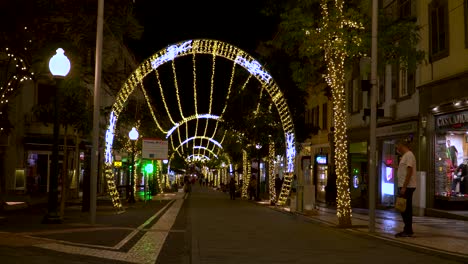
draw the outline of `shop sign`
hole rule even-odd
[[[327,155],[323,155],[319,154],[320,155],[316,155],[315,160],[317,164],[326,165],[328,164],[327,159]]]
[[[167,160],[168,158],[168,142],[167,140],[163,140],[147,138],[143,138],[142,143],[142,158],[144,159],[159,160]]]
[[[376,128],[376,135],[379,136],[387,136],[399,134],[413,133],[417,131],[417,121],[413,121],[409,122],[381,127]]]
[[[435,125],[437,130],[455,129],[468,128],[468,111],[462,111],[464,112],[459,112],[450,114],[442,115],[436,117],[436,123]]]

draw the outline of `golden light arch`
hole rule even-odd
[[[208,39],[196,39],[177,43],[157,52],[138,66],[125,82],[117,95],[116,100],[112,107],[112,110],[109,116],[109,121],[105,136],[105,174],[108,186],[109,193],[115,207],[122,208],[122,207],[114,181],[114,177],[112,169],[113,156],[112,155],[112,148],[116,123],[121,112],[125,106],[128,98],[140,84],[147,75],[154,71],[163,64],[169,62],[173,62],[175,58],[193,54],[207,54],[216,57],[222,57],[233,62],[233,71],[237,64],[246,70],[255,78],[260,82],[262,89],[267,91],[279,114],[285,137],[286,147],[286,157],[287,161],[286,176],[293,174],[294,168],[294,161],[296,153],[295,148],[295,135],[293,121],[287,104],[283,94],[276,83],[271,76],[261,64],[246,52],[230,44],[221,41]],[[151,107],[149,108],[156,125],[162,132],[167,133],[168,131],[164,129],[158,121]],[[140,86],[146,99],[149,105],[148,97],[144,88]],[[169,118],[174,125],[177,123],[169,115]],[[178,99],[179,109],[183,110]],[[208,114],[211,114],[211,98],[210,101],[210,110]],[[181,110],[182,119],[186,118]],[[176,93],[178,97],[178,91]]]

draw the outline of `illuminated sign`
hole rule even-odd
[[[122,161],[114,161],[114,167],[118,168],[121,167],[122,167]]]
[[[321,164],[326,165],[328,163],[327,160],[327,156],[325,155],[317,155],[315,159],[315,160],[317,164]]]
[[[359,186],[359,179],[358,175],[354,175],[353,178],[353,186],[356,190]]]

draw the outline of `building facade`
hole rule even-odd
[[[421,65],[419,78],[420,104],[421,119],[423,126],[421,133],[421,160],[420,165],[427,173],[427,191],[426,200],[428,209],[457,210],[468,210],[467,174],[465,169],[468,159],[468,91],[466,87],[468,83],[468,0],[424,0],[417,2],[423,27],[421,32],[422,48],[428,53],[428,64]]]
[[[397,65],[385,65],[379,73],[377,91],[377,108],[378,113],[376,133],[376,149],[377,153],[376,162],[376,191],[376,207],[381,208],[393,207],[397,195],[396,170],[385,165],[389,163],[398,163],[399,155],[394,148],[399,140],[409,141],[417,160],[419,160],[420,150],[420,142],[419,131],[420,127],[418,77],[420,71],[409,71]],[[370,135],[369,131],[370,107],[370,58],[362,58],[347,74],[346,88],[348,99],[347,103],[348,111],[348,127],[350,187],[352,206],[366,208],[368,204],[369,190],[369,143]],[[406,19],[412,17],[417,17],[417,23],[421,23],[417,11],[416,1],[407,0],[403,1],[381,1],[382,7],[385,13],[395,19]],[[424,196],[424,188],[418,188],[415,197]],[[415,199],[415,207],[424,207],[419,203],[420,199]],[[423,184],[423,180],[417,184]]]

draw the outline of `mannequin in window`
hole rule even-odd
[[[447,150],[448,158],[450,159],[453,166],[455,169],[458,166],[457,161],[458,151],[455,146],[451,145],[451,141],[449,140],[447,140]]]

